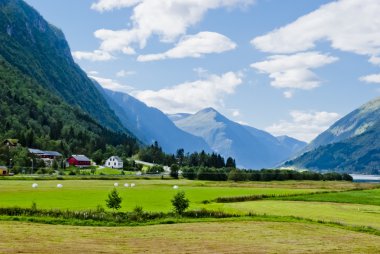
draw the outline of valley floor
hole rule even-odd
[[[244,222],[237,222],[187,223],[183,224],[130,227],[85,227],[33,224],[18,222],[0,222],[0,253],[113,253],[380,253],[380,237],[363,233],[354,232],[322,225],[298,223],[242,221]]]
[[[72,210],[95,209],[97,205],[104,205],[107,195],[114,187],[115,181],[119,182],[118,191],[123,196],[122,212],[130,212],[137,205],[150,212],[170,212],[172,208],[170,200],[177,191],[172,187],[176,185],[185,192],[191,203],[190,210],[204,209],[222,212],[243,216],[223,219],[211,218],[200,219],[187,217],[182,219],[170,218],[166,220],[139,223],[142,226],[107,227],[103,224],[99,227],[93,227],[90,221],[84,227],[69,221],[62,222],[71,225],[56,225],[29,223],[34,218],[23,216],[8,216],[4,214],[0,216],[0,253],[195,253],[380,253],[380,185],[343,182],[286,181],[282,182],[245,182],[239,183],[178,180],[142,180],[121,179],[117,180],[38,180],[38,189],[30,187],[34,181],[16,180],[0,180],[0,207],[30,207],[34,201],[39,209],[67,209]],[[266,195],[270,197],[254,201],[223,203],[215,202],[218,197],[250,196]],[[137,185],[133,188],[123,186],[133,181]],[[44,223],[60,223],[49,217]],[[62,183],[64,188],[57,188],[57,183]],[[158,223],[175,223],[179,224],[160,224]]]

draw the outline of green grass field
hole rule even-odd
[[[114,187],[115,182],[119,183],[118,191],[123,198],[122,211],[130,211],[136,206],[141,206],[147,211],[160,211],[167,212],[171,210],[171,204],[170,200],[177,191],[172,188],[174,185],[178,185],[180,190],[185,191],[186,195],[191,201],[191,209],[203,207],[202,200],[211,200],[221,196],[236,196],[245,195],[268,194],[305,193],[318,191],[320,189],[295,189],[283,187],[274,188],[274,186],[268,187],[259,187],[256,185],[251,186],[244,183],[242,186],[236,184],[195,181],[177,180],[138,180],[134,181],[102,180],[66,180],[62,181],[36,181],[39,186],[35,189],[32,188],[32,181],[0,181],[0,206],[5,207],[13,206],[26,207],[30,207],[34,201],[38,208],[48,209],[53,208],[78,210],[85,209],[94,209],[99,205],[105,206],[105,200],[108,194]],[[137,186],[133,188],[128,188],[124,187],[125,182],[131,184],[133,182]],[[58,183],[64,184],[62,189],[56,187]]]
[[[300,196],[281,198],[283,200],[306,201],[323,202],[349,203],[363,204],[374,205],[380,205],[380,189],[372,189],[374,190],[352,191],[333,193],[322,194],[310,195]]]
[[[341,223],[349,225],[362,226],[368,226],[380,229],[380,206],[355,204],[347,204],[319,202],[300,202],[294,201],[265,200],[261,201],[256,201],[236,203],[218,204],[211,204],[209,208],[218,209],[228,212],[237,212],[246,213],[250,212],[258,214],[274,215],[279,216],[293,216],[316,220],[328,221]]]
[[[378,185],[338,182],[289,181],[279,182],[219,182],[153,179],[149,180],[32,180],[0,180],[0,207],[30,207],[34,201],[38,208],[51,209],[68,209],[73,210],[94,209],[99,205],[105,206],[105,200],[108,194],[114,187],[115,182],[119,182],[118,191],[123,198],[122,211],[130,211],[136,206],[142,206],[145,211],[160,212],[169,212],[172,208],[170,200],[177,191],[173,189],[174,184],[185,192],[191,203],[190,209],[204,209],[244,215],[248,213],[252,213],[265,216],[231,218],[227,219],[194,219],[188,218],[169,220],[173,222],[183,222],[175,225],[154,225],[139,227],[83,227],[7,221],[17,219],[27,222],[30,218],[15,218],[11,216],[0,216],[0,253],[45,253],[51,250],[61,253],[71,253],[79,249],[84,253],[138,253],[142,252],[151,253],[287,253],[380,253],[380,189],[372,189]],[[203,203],[204,200],[213,200],[219,197],[257,195],[264,194],[301,194],[299,196],[235,203]],[[338,193],[308,194],[321,191],[339,191]],[[136,183],[134,188],[123,187],[125,183]],[[32,189],[33,182],[40,184],[38,188]],[[62,189],[57,188],[57,184],[64,184]],[[46,223],[52,223],[51,218],[46,218]],[[45,223],[44,218],[40,218],[39,222]],[[347,191],[360,188],[365,190]],[[158,221],[152,224],[162,223]],[[321,224],[317,221],[326,222]]]

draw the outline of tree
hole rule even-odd
[[[58,171],[59,167],[58,163],[55,159],[52,164],[52,166],[53,170]]]
[[[236,163],[234,159],[230,157],[228,157],[226,163],[226,167],[229,168],[236,168]]]
[[[117,210],[121,208],[121,205],[122,199],[119,195],[119,194],[115,187],[108,195],[108,199],[106,200],[106,204],[108,208],[112,208],[114,211],[115,209]]]
[[[178,179],[179,166],[177,164],[173,164],[170,168],[170,176],[176,179]]]
[[[177,214],[182,215],[185,210],[189,207],[189,201],[185,196],[185,192],[181,191],[176,194],[171,201],[174,210]]]
[[[183,165],[184,157],[185,157],[184,150],[185,149],[180,148],[182,149],[178,149],[176,153],[176,157],[178,161],[178,163],[181,167]]]

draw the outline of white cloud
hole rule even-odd
[[[371,74],[373,75],[369,75],[361,77],[358,79],[361,81],[369,83],[380,83],[380,74]]]
[[[240,116],[240,111],[238,110],[234,110],[232,113],[233,116],[236,117]]]
[[[175,47],[163,53],[155,54],[144,55],[140,55],[137,60],[141,62],[150,61],[161,60],[169,58],[183,58],[190,57],[197,58],[202,56],[206,54],[216,53],[220,53],[231,50],[235,49],[237,45],[227,37],[221,34],[213,32],[201,32],[195,35],[189,35],[185,36],[177,43]]]
[[[371,58],[370,56],[369,62],[375,65],[380,65],[380,57],[376,56],[372,56]]]
[[[334,62],[338,60],[338,58],[316,52],[304,52],[291,55],[276,55],[268,57],[265,61],[253,63],[251,67],[269,75],[272,80],[271,85],[277,88],[288,88],[308,90],[318,87],[321,82],[316,75],[311,70]],[[284,97],[289,98],[292,93],[286,92]]]
[[[89,77],[93,79],[99,83],[102,87],[113,91],[117,91],[127,93],[131,92],[132,89],[133,91],[133,87],[126,85],[121,84],[116,81],[112,79],[105,78],[89,75]]]
[[[201,67],[196,67],[198,68],[194,68],[193,71],[199,76],[197,77],[201,77],[202,78],[207,76],[208,72],[209,71]]]
[[[115,74],[117,75],[115,76],[120,77],[125,77],[129,76],[134,75],[137,73],[134,71],[121,70]]]
[[[380,1],[376,0],[340,0],[322,6],[318,9],[310,13],[299,18],[294,22],[273,31],[265,35],[254,38],[251,42],[256,48],[262,51],[273,53],[293,53],[313,49],[318,41],[329,41],[333,48],[362,55],[376,55],[380,54]]]
[[[302,140],[309,142],[315,138],[318,135],[327,129],[336,121],[340,118],[339,114],[332,112],[327,112],[323,111],[319,112],[292,111],[290,111],[291,121],[287,121],[283,120],[266,128],[266,130],[276,136],[286,135]]]
[[[153,35],[158,35],[162,42],[173,42],[180,36],[186,34],[187,29],[201,21],[206,12],[213,9],[222,8],[228,8],[240,6],[247,6],[254,3],[255,0],[210,0],[206,1],[194,0],[168,0],[162,1],[152,0],[130,1],[100,1],[97,3],[103,7],[94,7],[99,5],[93,5],[93,9],[104,11],[105,10],[111,10],[115,8],[129,7],[133,7],[133,14],[131,20],[132,25],[131,29],[116,30],[116,31],[104,29],[99,30],[95,32],[95,36],[102,41],[100,48],[101,50],[110,52],[117,51],[121,51],[125,53],[133,53],[135,44],[139,44],[140,48],[144,48],[149,38]]]
[[[100,0],[96,3],[93,3],[90,8],[100,12],[109,11],[115,9],[119,9],[133,6],[142,1],[140,0]]]
[[[285,98],[289,99],[293,97],[293,95],[294,95],[292,91],[285,91],[283,94]]]
[[[88,71],[87,73],[91,75],[97,75],[100,73],[97,71]]]
[[[229,94],[233,94],[235,90],[242,82],[242,76],[240,73],[228,72],[221,75],[210,75],[205,79],[190,82],[186,82],[172,87],[163,89],[156,91],[151,90],[139,91],[134,91],[132,94],[140,100],[141,100],[150,106],[156,107],[165,112],[171,114],[180,112],[187,113],[194,113],[206,107],[213,107],[218,108],[223,107],[224,101],[224,97]]]
[[[114,58],[109,52],[98,50],[94,50],[96,51],[90,52],[76,51],[72,52],[73,57],[78,60],[84,60],[95,61],[108,61],[114,59]]]

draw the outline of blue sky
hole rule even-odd
[[[91,76],[105,87],[129,93],[151,106],[155,106],[167,113],[193,113],[206,107],[214,107],[232,120],[266,130],[276,135],[287,135],[309,141],[338,119],[364,103],[380,95],[380,16],[380,2],[376,0],[311,1],[299,0],[83,0],[26,0],[50,22],[63,30],[69,43],[76,62]]]

